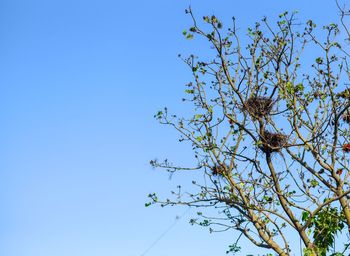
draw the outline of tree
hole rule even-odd
[[[192,18],[193,26],[183,34],[188,38],[205,38],[215,53],[211,60],[207,61],[193,55],[181,58],[193,74],[193,81],[187,84],[185,101],[193,104],[194,112],[191,118],[179,117],[169,114],[166,108],[155,115],[161,124],[169,125],[179,132],[181,142],[190,142],[196,161],[195,167],[176,166],[167,161],[151,160],[153,167],[164,168],[170,172],[193,171],[205,173],[205,181],[192,181],[197,192],[183,196],[181,191],[172,199],[161,200],[154,194],[150,194],[151,202],[163,205],[184,205],[214,209],[220,209],[217,216],[207,216],[201,212],[190,223],[209,227],[211,231],[236,229],[257,247],[266,248],[279,255],[291,255],[298,248],[292,248],[290,233],[302,240],[304,255],[344,255],[349,252],[350,218],[350,160],[350,91],[347,87],[350,75],[348,46],[350,35],[344,19],[350,14],[337,3],[339,8],[341,25],[331,24],[324,26],[321,34],[317,32],[316,24],[309,19],[304,26],[295,19],[296,13],[282,13],[276,25],[264,18],[248,31],[249,44],[243,45],[234,20],[227,32],[216,16],[204,16],[202,22],[198,21],[190,8],[185,12]],[[238,241],[229,247],[228,252],[237,253],[240,248]],[[333,249],[337,235],[343,237],[337,244],[338,252]],[[340,34],[347,39],[338,40]],[[316,54],[311,64],[310,56]]]

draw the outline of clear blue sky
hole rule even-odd
[[[188,177],[176,176],[170,181],[168,175],[150,168],[148,162],[155,157],[167,157],[178,162],[189,162],[189,147],[177,144],[177,133],[157,124],[152,115],[159,109],[166,105],[175,110],[181,110],[184,85],[190,78],[186,68],[177,58],[177,53],[187,53],[196,50],[196,41],[185,41],[180,33],[190,25],[189,17],[184,14],[184,9],[190,4],[198,16],[215,14],[225,19],[236,16],[238,24],[243,30],[264,15],[275,17],[285,10],[299,10],[299,20],[314,19],[322,23],[337,20],[335,6],[332,0],[263,0],[224,0],[212,1],[154,0],[148,1],[94,0],[0,0],[0,235],[0,256],[140,256],[174,220],[176,215],[181,215],[185,209],[175,208],[144,207],[149,191],[164,195],[179,183],[189,184]],[[225,255],[226,246],[236,237],[233,233],[217,234],[213,235],[198,227],[191,227],[187,222],[193,210],[145,255],[154,256],[196,255],[200,256]],[[244,251],[254,253],[253,249],[247,245]]]

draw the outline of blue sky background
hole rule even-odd
[[[214,14],[226,20],[236,15],[239,26],[243,30],[265,15],[275,18],[280,13],[286,10],[299,10],[299,20],[313,19],[322,24],[337,20],[337,13],[334,2],[330,0],[298,0],[290,1],[260,0],[232,1],[225,0],[213,1],[153,0],[149,1],[87,0],[0,0],[0,199],[0,256],[110,256],[114,255],[139,256],[187,209],[179,207],[165,208],[156,207],[144,208],[148,193],[155,192],[164,196],[178,184],[189,184],[192,177],[176,175],[170,181],[168,174],[149,168],[149,159],[168,157],[175,162],[190,163],[191,147],[177,143],[177,134],[168,128],[158,125],[152,116],[158,109],[167,106],[176,112],[184,110],[181,100],[185,84],[191,79],[187,69],[177,58],[178,53],[197,52],[199,42],[183,40],[182,31],[190,26],[190,18],[183,13],[190,3],[198,17]],[[187,219],[196,212],[191,209],[180,222],[148,252],[147,256],[198,255],[224,255],[228,244],[232,243],[236,233],[209,234],[207,230],[189,225]],[[248,244],[243,244],[245,253],[258,253]]]

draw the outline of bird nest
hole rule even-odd
[[[244,104],[244,108],[249,114],[255,118],[259,118],[268,116],[271,113],[274,103],[272,99],[267,97],[263,97],[253,96],[255,97],[250,97]]]
[[[221,175],[221,176],[225,174],[227,172],[227,168],[229,168],[222,165],[214,165],[211,169],[212,175],[214,176]]]
[[[280,152],[282,148],[287,146],[288,141],[288,137],[286,135],[279,133],[274,133],[267,131],[266,130],[262,136],[261,135],[262,143],[260,146],[260,148],[263,152],[268,153],[276,152]]]

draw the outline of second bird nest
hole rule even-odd
[[[280,133],[275,133],[267,131],[264,131],[264,134],[260,136],[262,141],[260,146],[259,146],[262,151],[266,153],[279,152],[280,152],[282,148],[286,147],[288,143],[288,136],[284,134]]]

